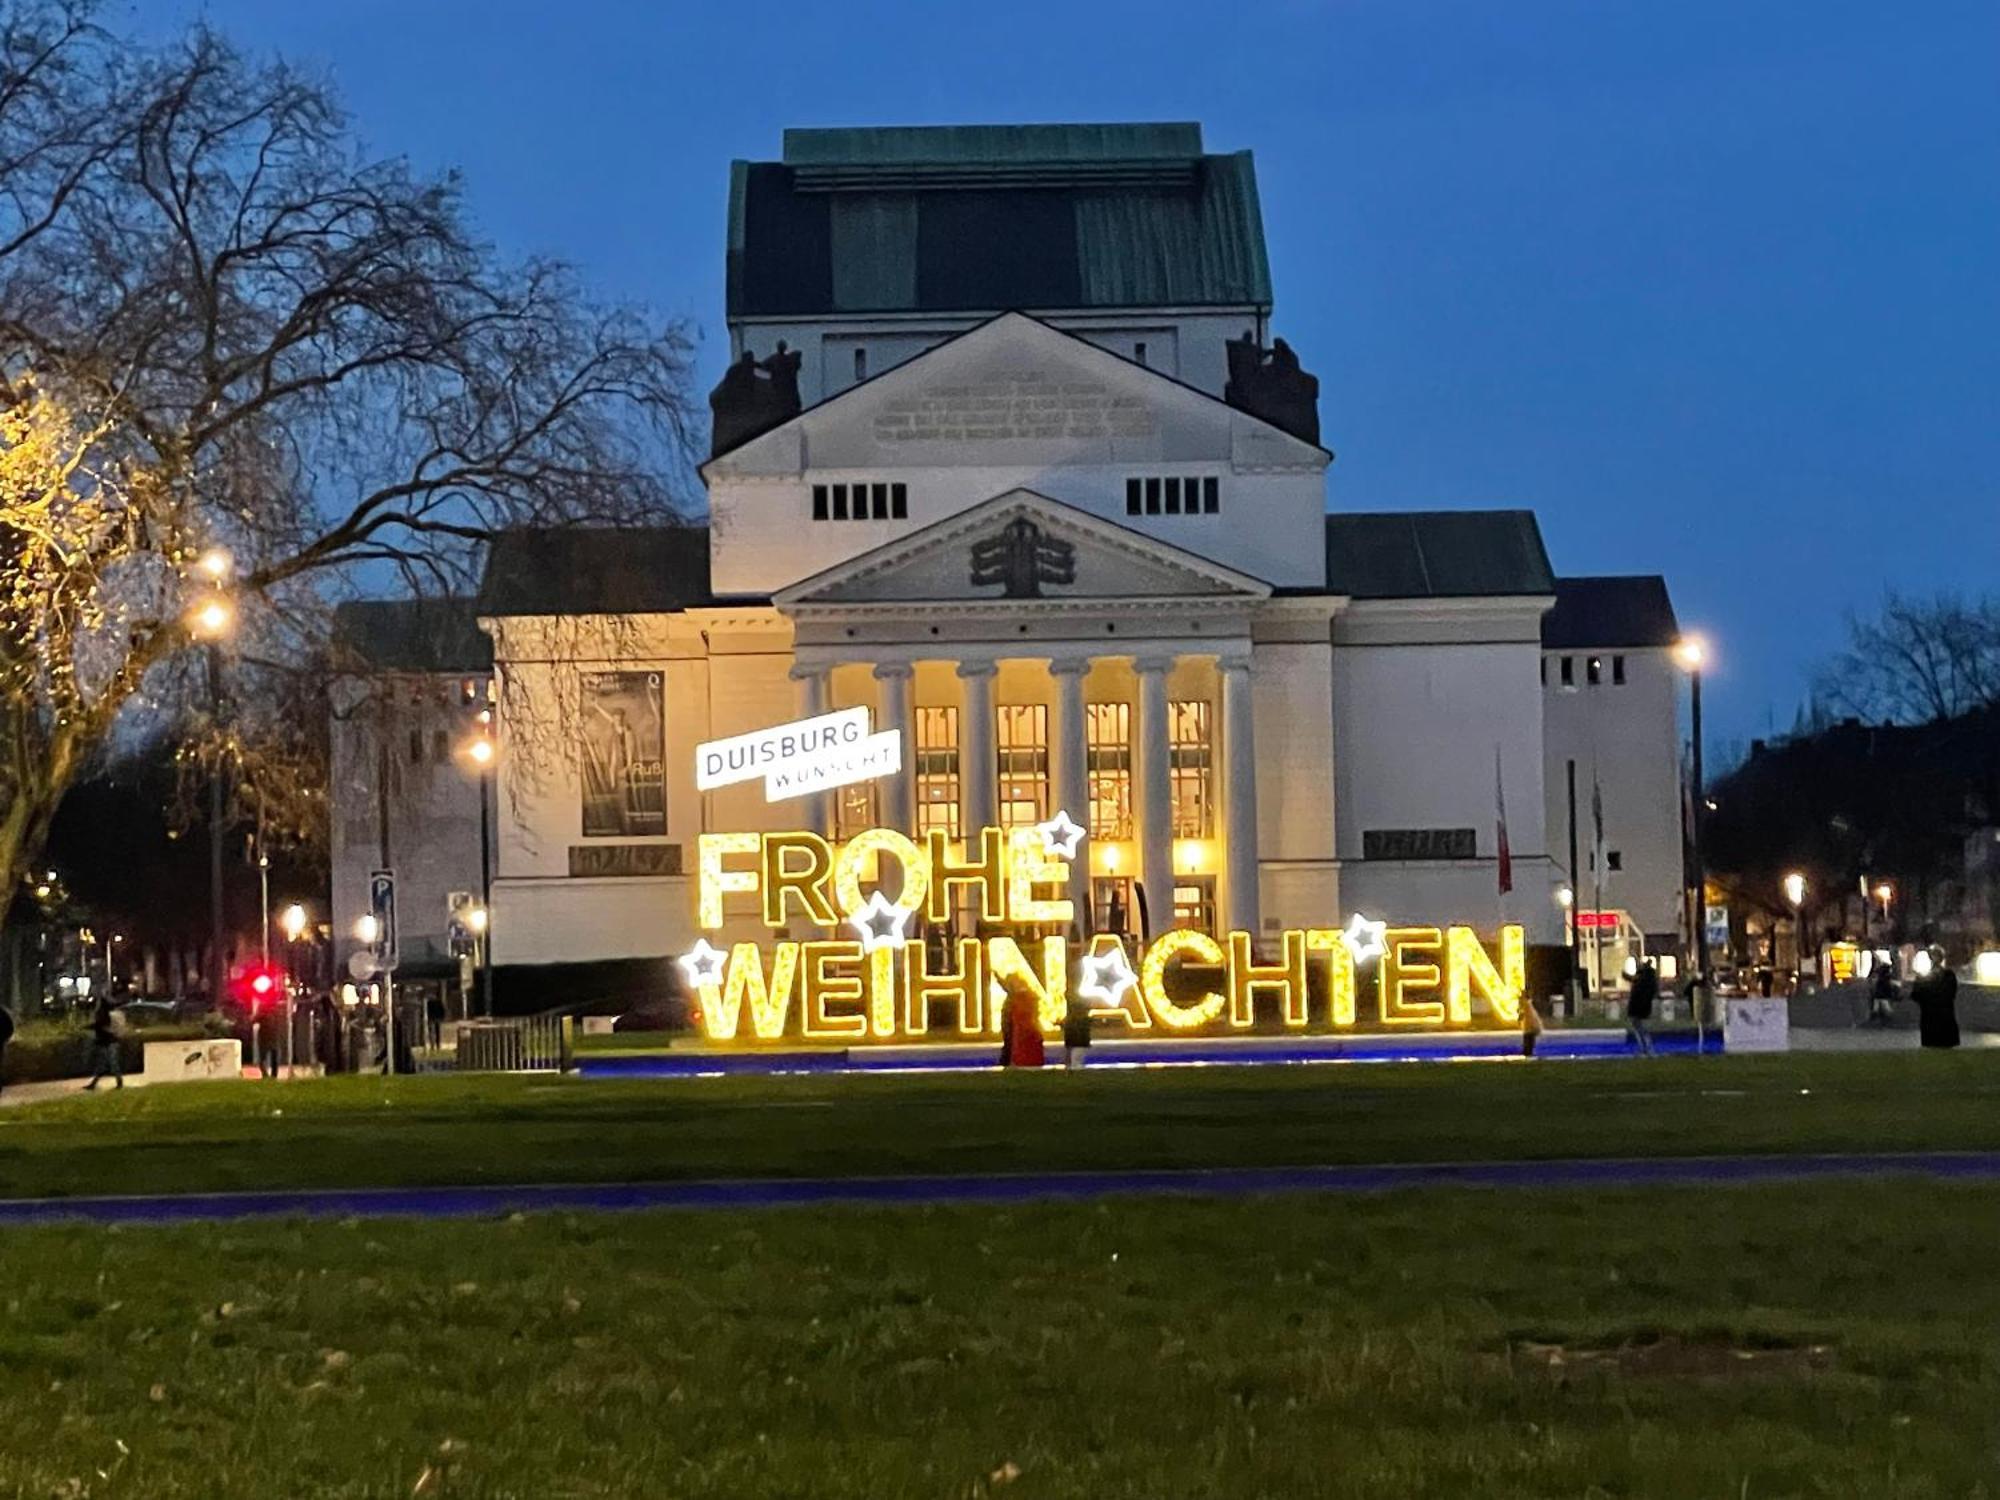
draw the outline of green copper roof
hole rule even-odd
[[[1325,517],[1327,592],[1362,599],[1472,597],[1554,594],[1556,585],[1534,514],[1525,510],[1448,512],[1336,513]]]
[[[916,311],[980,313],[1187,306],[1270,307],[1270,280],[1251,154],[1206,155],[1196,124],[1147,124],[911,127],[787,131],[783,161],[733,164],[729,205],[728,310],[729,318]]]

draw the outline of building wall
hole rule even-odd
[[[1602,872],[1603,907],[1628,912],[1640,930],[1659,940],[1677,939],[1682,897],[1681,797],[1679,780],[1681,672],[1667,648],[1547,652],[1540,691],[1545,725],[1546,815],[1552,855],[1568,866],[1567,761],[1577,764],[1578,905],[1589,909],[1596,901],[1597,874],[1592,867],[1592,784],[1601,786],[1606,850],[1617,852],[1621,868]],[[1587,665],[1592,656],[1601,660],[1598,684],[1589,684]],[[1625,684],[1614,683],[1614,656],[1625,661]],[[1573,685],[1562,684],[1561,662],[1571,657]]]

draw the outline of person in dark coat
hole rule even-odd
[[[4,1059],[7,1045],[14,1033],[15,1023],[11,1013],[5,1006],[0,1006],[0,1089],[4,1089],[5,1071]]]
[[[99,996],[93,1009],[91,1021],[93,1075],[86,1086],[86,1091],[94,1091],[107,1071],[113,1076],[119,1089],[123,1088],[120,1036],[122,1029],[122,1019],[108,991]]]
[[[1878,959],[1874,967],[1867,1024],[1884,1028],[1890,1024],[1897,992],[1892,964]]]
[[[1649,961],[1640,964],[1632,980],[1626,1008],[1628,1033],[1640,1054],[1646,1056],[1654,1055],[1654,1046],[1650,1033],[1650,1024],[1658,995],[1659,983],[1657,968]]]
[[[1931,951],[1932,970],[1912,986],[1911,999],[1918,1006],[1920,1041],[1924,1048],[1956,1048],[1961,1040],[1955,1005],[1958,984],[1956,975],[1945,963],[1942,950],[1933,947]]]
[[[1071,994],[1068,999],[1063,1023],[1062,1036],[1065,1053],[1065,1068],[1070,1071],[1078,1071],[1084,1067],[1091,1042],[1091,1002],[1076,994]]]

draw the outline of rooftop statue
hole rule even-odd
[[[711,458],[783,423],[800,411],[799,372],[802,356],[780,339],[773,354],[761,363],[747,347],[712,391],[709,400],[712,413]]]
[[[1314,445],[1319,443],[1318,380],[1302,369],[1296,354],[1282,337],[1274,340],[1269,350],[1264,349],[1247,329],[1242,338],[1227,341],[1228,380],[1223,394],[1226,403],[1268,422]]]

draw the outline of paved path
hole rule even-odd
[[[162,1223],[292,1216],[469,1217],[523,1211],[730,1208],[837,1204],[1006,1203],[1159,1192],[1234,1195],[1276,1192],[1357,1192],[1419,1187],[1627,1187],[1791,1182],[1836,1177],[1923,1176],[1948,1180],[2000,1181],[2000,1152],[1777,1155],[1648,1159],[1569,1159],[1504,1162],[851,1178],[697,1180],[677,1183],[484,1186],[433,1188],[351,1189],[44,1199],[0,1201],[0,1227],[73,1220],[107,1223]]]

